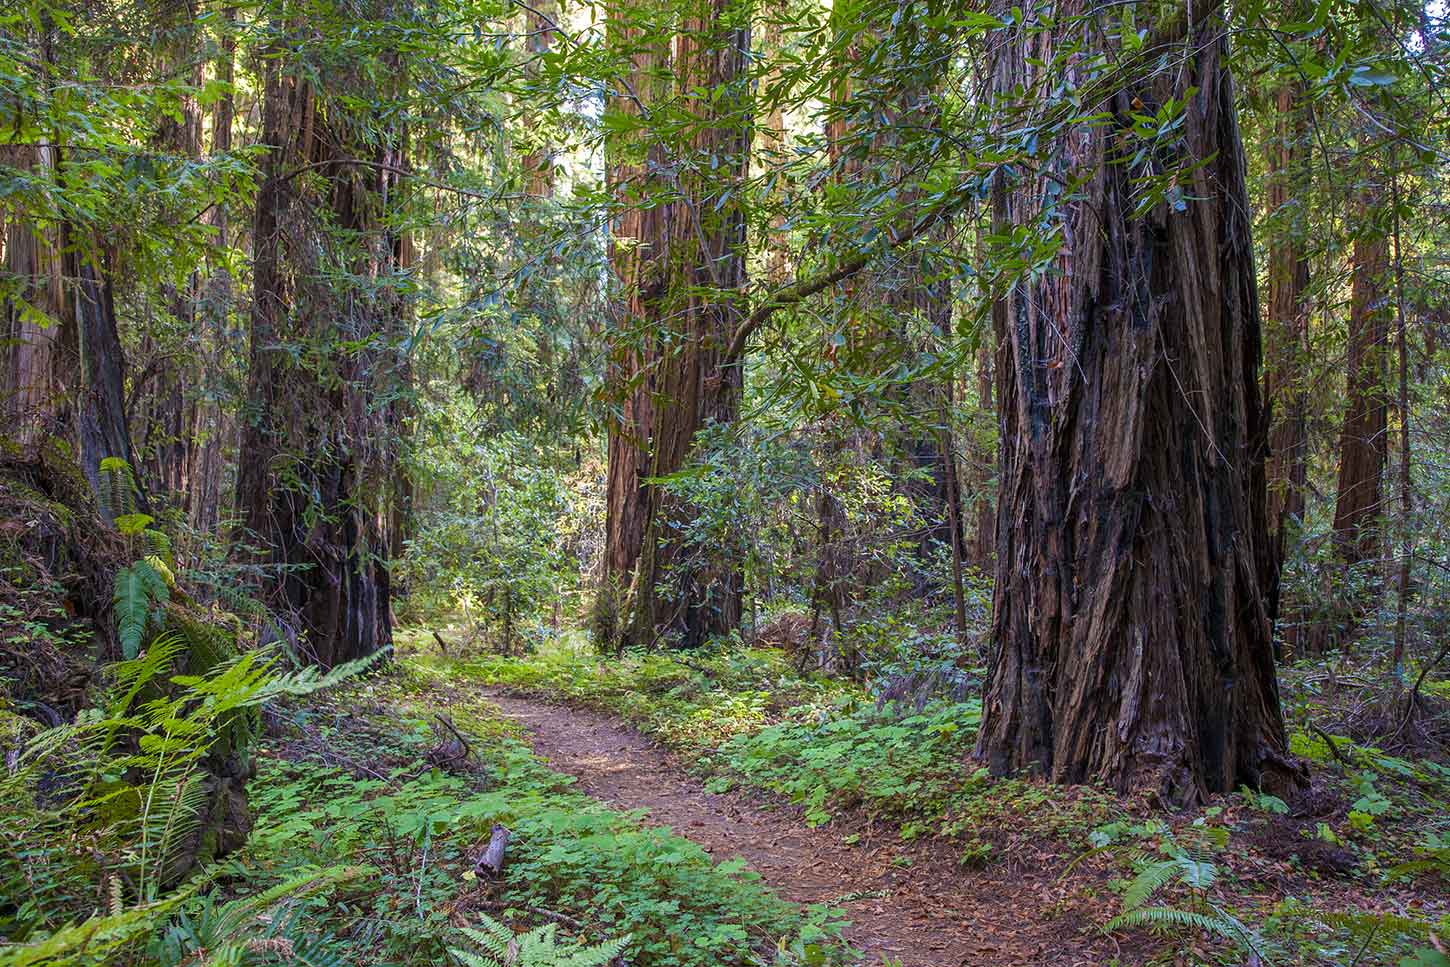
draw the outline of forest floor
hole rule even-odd
[[[1408,959],[1449,929],[1450,766],[1440,759],[1396,755],[1352,741],[1322,707],[1324,683],[1285,676],[1293,715],[1315,725],[1290,729],[1295,752],[1311,764],[1315,785],[1287,803],[1244,790],[1183,814],[1102,790],[989,777],[970,757],[981,706],[975,698],[883,703],[859,684],[798,672],[778,650],[744,648],[602,659],[578,635],[563,635],[523,657],[497,654],[446,627],[447,650],[427,630],[400,635],[397,660],[368,676],[271,711],[252,797],[257,826],[233,868],[254,889],[323,865],[366,871],[314,903],[309,927],[339,942],[358,964],[446,964],[462,930],[492,916],[519,931],[549,923],[586,942],[629,937],[627,963],[636,967],[802,967],[855,963],[876,967],[1315,964],[1397,967],[1439,964],[1435,959]],[[1166,911],[1153,930],[1103,930],[1147,875],[1146,905]],[[476,863],[498,825],[512,832],[503,874],[491,876]]]
[[[810,828],[790,808],[770,808],[757,792],[710,792],[668,752],[614,716],[492,689],[487,691],[488,700],[525,727],[531,747],[554,769],[576,777],[583,792],[619,809],[645,809],[648,817],[697,843],[718,860],[740,855],[776,892],[797,903],[840,907],[850,922],[843,937],[872,964],[887,958],[906,967],[1013,964],[1101,965],[1120,953],[1111,939],[1085,932],[1082,917],[1061,915],[1066,888],[1052,871],[1061,861],[1050,845],[991,868],[963,871],[956,851],[925,845],[903,853],[896,842],[844,844],[841,831]]]

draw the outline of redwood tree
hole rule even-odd
[[[1276,558],[1283,559],[1286,527],[1304,515],[1307,474],[1307,408],[1303,368],[1308,339],[1309,307],[1306,298],[1309,281],[1309,262],[1305,252],[1304,202],[1297,194],[1304,189],[1305,125],[1299,105],[1304,93],[1298,80],[1281,81],[1272,94],[1276,116],[1268,150],[1269,176],[1266,193],[1266,205],[1272,227],[1268,249],[1264,392],[1265,404],[1272,415],[1267,465],[1268,519]]]
[[[1346,563],[1356,564],[1379,556],[1379,519],[1381,514],[1383,473],[1387,457],[1388,399],[1386,389],[1386,344],[1389,316],[1383,303],[1382,281],[1388,272],[1388,256],[1384,236],[1372,226],[1364,226],[1353,244],[1347,363],[1346,409],[1341,429],[1338,485],[1333,529],[1340,556]],[[1372,198],[1364,198],[1360,213],[1366,216],[1375,208]]]
[[[612,254],[621,291],[609,376],[622,397],[622,410],[610,429],[606,577],[624,592],[614,632],[619,640],[647,644],[665,635],[688,647],[739,625],[741,604],[739,573],[732,563],[688,545],[684,529],[694,510],[651,481],[672,474],[686,464],[698,432],[708,423],[731,423],[738,410],[742,370],[724,362],[740,318],[739,298],[745,281],[745,224],[739,190],[749,158],[749,118],[745,67],[750,45],[748,23],[730,0],[697,0],[682,17],[672,62],[658,31],[643,31],[639,10],[629,11],[612,25],[632,53],[631,67],[612,108],[638,124],[630,141],[617,142],[609,181],[624,202],[624,213],[616,223]],[[648,112],[664,100],[663,66],[669,65],[677,80],[673,113],[686,118],[679,136],[663,140]],[[674,175],[660,178],[666,158]]]
[[[1263,592],[1270,568],[1263,469],[1264,416],[1259,394],[1260,327],[1244,170],[1223,22],[1212,6],[1182,12],[1097,75],[1089,60],[1117,30],[1080,0],[1055,7],[1052,25],[1019,24],[995,54],[994,85],[1000,99],[1025,96],[1050,104],[1063,66],[1073,69],[1084,116],[1102,110],[1107,119],[1044,131],[1032,166],[1000,172],[993,196],[997,236],[1048,221],[1061,245],[1049,268],[1012,284],[998,313],[1000,457],[993,656],[978,750],[996,774],[1031,768],[1061,782],[1103,781],[1121,790],[1147,787],[1169,802],[1185,802],[1238,785],[1284,787],[1300,774],[1288,757]],[[1153,116],[1171,97],[1181,104],[1182,127],[1139,152],[1130,114]],[[1180,173],[1138,211],[1149,171]],[[1151,71],[1160,55],[1173,70]]]
[[[406,168],[403,132],[381,116],[397,90],[379,90],[372,79],[378,75],[402,82],[395,57],[382,55],[375,75],[359,63],[334,67],[315,82],[301,65],[280,56],[268,61],[262,108],[262,139],[267,146],[254,223],[254,288],[248,393],[238,477],[237,506],[264,562],[278,568],[276,602],[297,616],[311,658],[326,666],[372,653],[391,642],[390,584],[387,566],[396,454],[396,396],[407,369],[391,350],[405,312],[395,281],[405,262],[403,238],[391,226],[402,195],[401,177]],[[385,103],[362,108],[348,94],[364,85]]]

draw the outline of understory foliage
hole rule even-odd
[[[557,924],[547,924],[519,936],[508,926],[485,915],[478,928],[464,927],[460,933],[480,952],[452,947],[451,952],[467,967],[603,967],[619,954],[626,944],[626,940],[614,940],[587,947],[561,946],[556,938]]]
[[[851,962],[840,910],[790,903],[742,863],[582,795],[489,706],[483,688],[510,689],[619,716],[679,756],[704,791],[760,803],[902,875],[882,904],[917,902],[934,888],[914,862],[1011,891],[1030,854],[1063,874],[1050,901],[1020,914],[1153,962],[1447,967],[1450,771],[1450,14],[1443,0],[1041,0],[13,0],[0,14],[0,967],[410,964],[788,967]],[[512,835],[501,872],[478,865],[497,827]]]

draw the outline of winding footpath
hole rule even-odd
[[[651,819],[698,843],[719,862],[739,855],[779,894],[799,904],[829,904],[844,909],[851,922],[845,938],[865,955],[863,963],[874,966],[887,960],[902,967],[974,967],[994,965],[1099,965],[1117,956],[1130,963],[1108,938],[1097,935],[1081,916],[1048,914],[1066,898],[1070,887],[1056,878],[1061,861],[1049,846],[1031,856],[1022,848],[983,869],[964,869],[946,844],[903,845],[894,839],[873,846],[870,827],[862,827],[857,845],[843,843],[841,829],[807,827],[789,808],[770,808],[763,793],[709,793],[664,750],[616,717],[490,689],[486,699],[524,727],[534,750],[556,770],[574,776],[584,792],[618,809],[646,809]]]

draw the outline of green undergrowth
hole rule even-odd
[[[1040,784],[1017,780],[995,781],[969,763],[980,719],[980,699],[957,702],[935,698],[921,706],[874,700],[867,685],[799,672],[780,650],[740,647],[602,658],[577,635],[546,640],[535,653],[520,657],[489,655],[449,660],[424,647],[422,635],[409,639],[417,660],[441,676],[503,687],[617,714],[681,755],[712,792],[742,787],[764,790],[800,807],[809,826],[861,819],[894,826],[903,841],[938,835],[959,844],[963,861],[977,862],[993,858],[986,831],[1003,828],[1061,837],[1081,834],[1116,815],[1112,798],[1086,789],[1071,797],[1054,796]]]
[[[445,679],[495,685],[618,714],[680,754],[710,790],[760,789],[799,806],[808,825],[837,824],[849,842],[858,838],[861,818],[896,829],[902,842],[930,838],[953,844],[962,862],[988,864],[1007,858],[1028,842],[1055,842],[1066,859],[1099,844],[1106,831],[1137,828],[1161,815],[1162,842],[1200,821],[1226,826],[1232,839],[1217,886],[1223,902],[1274,929],[1281,912],[1261,908],[1259,898],[1270,882],[1274,893],[1287,890],[1281,877],[1291,877],[1302,909],[1322,912],[1349,901],[1370,908],[1407,904],[1437,893],[1450,873],[1450,832],[1445,804],[1450,794],[1446,765],[1436,757],[1394,753],[1318,727],[1313,717],[1291,714],[1291,750],[1309,765],[1315,784],[1293,803],[1247,790],[1211,802],[1207,810],[1165,815],[1148,803],[1090,787],[1053,787],[1031,779],[994,779],[971,758],[980,719],[980,702],[933,700],[919,707],[873,700],[871,686],[798,674],[782,652],[741,648],[603,658],[568,634],[522,657],[489,656],[447,659],[425,654],[419,659]],[[1416,923],[1432,922],[1446,911],[1443,902],[1416,909]],[[1297,711],[1302,693],[1291,671],[1286,705]],[[1280,949],[1311,949],[1291,939]]]
[[[233,870],[253,889],[320,864],[361,863],[376,869],[376,876],[347,884],[306,914],[360,964],[452,963],[448,949],[459,944],[454,927],[498,915],[521,931],[551,921],[566,933],[591,942],[628,936],[628,962],[642,966],[833,962],[843,956],[836,938],[839,924],[829,909],[797,907],[777,897],[738,859],[715,864],[698,844],[644,822],[642,814],[613,811],[572,789],[571,780],[544,767],[502,721],[487,717],[476,700],[443,707],[436,676],[401,663],[383,675],[338,691],[321,701],[280,710],[251,791],[259,820]],[[496,824],[512,832],[504,876],[497,880],[475,871],[473,863]],[[431,766],[428,752],[457,738],[433,716],[444,711],[468,744],[468,765]]]

